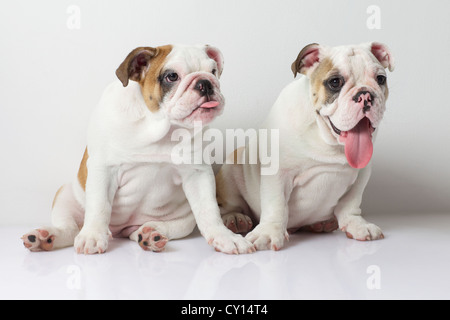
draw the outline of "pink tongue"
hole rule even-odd
[[[354,168],[364,168],[369,162],[372,156],[373,151],[372,136],[372,129],[368,118],[363,118],[354,128],[347,132],[347,137],[345,141],[345,154],[347,158],[349,164]]]
[[[219,102],[217,101],[211,101],[204,103],[199,107],[204,108],[213,108],[219,105]]]

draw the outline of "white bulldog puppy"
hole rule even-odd
[[[209,164],[174,164],[171,159],[172,148],[179,142],[171,139],[172,134],[178,127],[194,131],[194,122],[201,121],[204,126],[221,114],[224,104],[224,98],[220,91],[219,78],[223,69],[223,58],[219,49],[209,46],[190,46],[170,45],[158,47],[138,47],[130,53],[116,71],[118,80],[108,86],[92,116],[88,130],[86,150],[75,181],[60,188],[54,199],[52,213],[52,225],[31,231],[22,237],[25,247],[32,251],[50,250],[74,245],[78,253],[90,254],[106,252],[110,237],[127,237],[137,242],[144,250],[163,251],[168,240],[185,237],[192,232],[197,222],[200,232],[217,251],[236,254],[255,251],[253,244],[232,232],[223,225],[216,199],[214,172]]]
[[[381,229],[362,218],[360,208],[363,192],[370,177],[373,142],[384,113],[388,90],[385,69],[394,70],[394,61],[389,49],[383,44],[374,42],[360,45],[333,47],[311,44],[305,47],[292,65],[294,76],[301,72],[301,77],[284,88],[265,121],[263,129],[279,129],[279,171],[272,175],[261,174],[261,161],[256,165],[247,164],[245,159],[249,159],[249,147],[237,149],[232,156],[235,164],[225,164],[216,177],[218,200],[225,225],[235,232],[242,233],[250,232],[245,236],[260,250],[267,249],[280,250],[289,233],[302,228],[318,232],[331,232],[339,227],[350,238],[361,240],[374,240],[384,238]],[[259,223],[252,231],[253,225]]]

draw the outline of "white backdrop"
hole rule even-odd
[[[450,87],[450,36],[450,1],[360,1],[328,0],[314,1],[292,0],[180,0],[161,1],[145,0],[53,0],[1,2],[0,13],[0,134],[1,140],[0,177],[0,225],[49,223],[50,209],[55,191],[75,176],[86,144],[85,132],[90,114],[105,86],[115,78],[114,71],[131,49],[140,46],[157,46],[171,43],[216,45],[225,55],[225,67],[222,79],[222,90],[227,100],[224,114],[211,125],[223,129],[256,127],[264,118],[282,88],[294,78],[289,67],[303,46],[313,42],[329,45],[351,44],[376,40],[389,45],[396,59],[396,71],[389,75],[390,95],[384,121],[380,127],[374,154],[374,171],[365,194],[363,208],[366,214],[409,212],[450,212],[450,105],[448,94]],[[380,8],[380,29],[368,29],[367,21],[372,15],[366,11],[371,4]]]

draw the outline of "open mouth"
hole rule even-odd
[[[329,117],[328,119],[330,123],[332,128],[337,135],[341,135],[342,131],[337,128],[333,123]]]
[[[186,118],[189,118],[197,114],[204,114],[212,112],[212,111],[217,109],[217,108],[220,104],[220,102],[216,101],[208,101],[201,104],[194,109],[192,111]]]
[[[328,119],[333,130],[339,137],[339,141],[345,145],[345,153],[348,163],[354,168],[362,169],[370,162],[373,152],[372,134],[375,130],[370,120],[366,117],[363,117],[355,127],[347,131],[343,131],[337,128],[329,117]]]
[[[333,130],[337,135],[341,136],[346,137],[349,131],[343,131],[337,128],[328,116],[328,119]],[[372,133],[377,129],[373,127],[369,119],[369,123],[371,130],[372,128]],[[350,131],[357,127],[358,125],[351,129]],[[367,119],[366,117],[365,119]]]

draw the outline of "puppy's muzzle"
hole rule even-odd
[[[203,79],[197,82],[194,88],[196,90],[200,92],[200,96],[212,96],[214,93],[213,85],[212,84],[209,80]]]
[[[372,106],[373,100],[374,102],[374,97],[373,93],[370,92],[365,90],[362,90],[357,93],[352,99],[358,106],[362,108],[364,114],[369,111]]]

